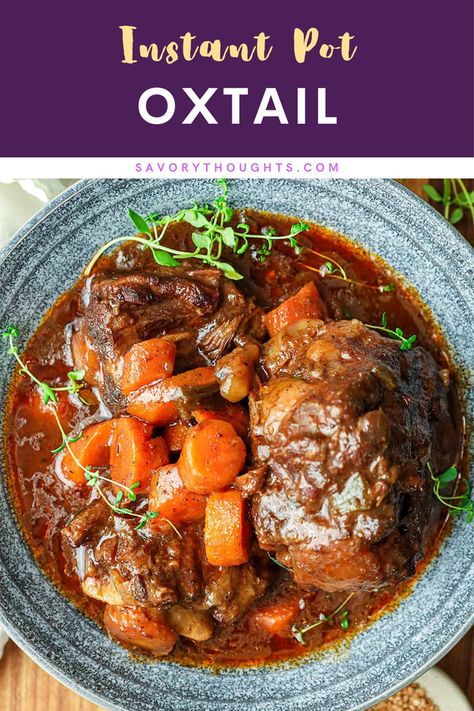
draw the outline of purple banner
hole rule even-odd
[[[473,1],[454,0],[442,10],[434,3],[400,0],[396,2],[266,2],[204,3],[132,1],[65,3],[51,0],[47,3],[10,2],[3,7],[0,31],[1,80],[0,156],[144,156],[318,156],[401,156],[473,156]]]

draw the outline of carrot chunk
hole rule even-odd
[[[232,483],[245,464],[246,450],[244,443],[231,424],[223,420],[210,419],[192,427],[186,439],[178,463],[180,475],[186,487],[191,491],[202,494],[206,494],[224,488]]]
[[[69,450],[66,450],[62,463],[62,470],[65,476],[78,485],[85,485],[86,481],[85,474],[80,465],[86,467],[109,466],[111,440],[117,423],[117,419],[111,419],[95,424],[91,425],[84,430],[82,436],[77,441],[70,444],[70,447],[77,461],[74,458]]]
[[[217,492],[210,495],[206,507],[204,536],[206,555],[210,564],[217,566],[230,566],[239,565],[248,561],[250,545],[250,527],[247,519],[245,502],[238,490],[231,490],[223,492]]]
[[[151,388],[143,391],[134,399],[130,402],[127,409],[129,414],[139,418],[158,427],[164,427],[178,417],[178,411],[174,402],[164,402],[156,398],[162,395],[155,396]]]
[[[177,634],[165,623],[163,614],[146,610],[142,607],[125,607],[113,605],[107,605],[104,614],[104,625],[110,636],[130,646],[148,651],[157,656],[165,656],[171,651],[178,638]]]
[[[298,609],[297,602],[289,600],[282,600],[258,609],[254,612],[253,617],[255,624],[266,632],[272,635],[281,635],[286,631],[297,615]]]
[[[167,426],[164,432],[164,438],[170,452],[178,452],[182,450],[186,437],[189,432],[189,427],[180,421],[176,423],[173,423]]]
[[[152,472],[169,463],[169,450],[164,437],[154,437],[149,444],[149,467]]]
[[[152,474],[149,497],[149,510],[161,514],[156,518],[151,520],[152,528],[168,526],[167,522],[162,519],[166,518],[176,525],[198,521],[204,518],[207,497],[188,491],[182,482],[176,463],[161,467]]]
[[[158,427],[164,427],[178,417],[178,412],[175,401],[186,398],[195,397],[199,399],[200,395],[218,391],[219,387],[212,367],[200,367],[165,379],[131,394],[128,411],[132,415],[140,418]]]
[[[203,407],[192,411],[192,417],[199,423],[209,419],[217,419],[224,420],[232,424],[238,435],[243,438],[247,435],[248,429],[248,415],[246,410],[242,405],[226,403],[221,406],[210,409]]]
[[[176,344],[163,338],[154,338],[134,344],[124,357],[124,364],[121,384],[123,392],[127,395],[144,386],[172,375],[173,371],[176,353]]]
[[[324,318],[324,307],[320,296],[314,282],[308,282],[295,294],[284,301],[274,309],[265,315],[264,320],[266,327],[271,338],[286,326],[301,319],[310,318]]]
[[[122,417],[117,422],[112,438],[110,457],[110,478],[117,482],[128,487],[139,481],[140,485],[135,491],[145,493],[148,489],[152,471],[152,463],[157,454],[152,448],[157,446],[151,444],[152,427],[148,424],[131,417]],[[158,467],[162,464],[162,452],[158,452],[160,456]]]
[[[210,366],[196,368],[173,376],[166,381],[167,388],[171,395],[181,395],[183,390],[185,395],[187,389],[195,389],[199,391],[200,389],[215,385],[214,391],[218,391],[218,384],[214,372],[214,368]]]

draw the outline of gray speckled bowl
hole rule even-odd
[[[440,554],[417,582],[411,595],[341,650],[329,652],[298,665],[224,671],[218,675],[207,669],[181,667],[173,663],[137,664],[60,594],[36,566],[17,526],[3,476],[0,485],[0,619],[13,638],[45,669],[80,693],[103,706],[134,711],[204,711],[227,710],[345,711],[364,709],[411,681],[441,657],[468,629],[474,619],[474,527],[458,519]],[[395,182],[375,180],[319,181],[249,180],[231,182],[232,203],[290,214],[320,223],[344,234],[384,257],[417,288],[445,330],[459,365],[469,370],[474,361],[474,253],[458,233],[430,207]],[[207,202],[216,194],[212,181],[184,180],[88,180],[69,189],[26,223],[1,256],[0,325],[18,323],[24,336],[31,335],[45,311],[62,291],[70,287],[97,246],[107,239],[129,230],[127,208],[131,206],[142,214],[154,208],[167,213],[190,204],[192,198]],[[1,353],[0,393],[4,404],[12,367],[11,358]],[[474,398],[471,391],[468,404],[471,419],[474,411]]]

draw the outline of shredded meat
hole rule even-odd
[[[202,527],[198,524],[182,527],[180,539],[173,531],[144,536],[135,531],[129,519],[109,516],[101,520],[101,526],[97,515],[99,502],[94,501],[77,516],[83,521],[94,521],[94,528],[89,529],[90,536],[71,536],[71,524],[64,529],[63,536],[71,548],[84,547],[85,565],[81,582],[83,590],[87,595],[110,605],[124,605],[166,610],[174,605],[171,617],[180,628],[191,625],[188,637],[205,639],[205,629],[212,629],[211,617],[220,622],[229,622],[241,617],[257,598],[264,594],[268,582],[265,567],[258,571],[253,562],[238,566],[223,568],[211,566],[205,558]],[[174,604],[179,600],[186,613]],[[199,627],[193,632],[191,627],[195,624]]]
[[[267,584],[266,578],[258,575],[252,563],[248,563],[240,566],[220,567],[209,566],[206,577],[205,596],[205,606],[211,609],[215,619],[222,623],[230,623],[240,618],[265,591]]]
[[[105,401],[112,412],[116,414],[126,409],[127,400],[122,392],[120,383],[123,367],[123,355],[137,342],[163,335],[174,340],[177,346],[176,372],[213,363],[231,347],[235,337],[241,339],[245,333],[257,327],[261,311],[254,306],[253,300],[246,299],[232,282],[224,278],[221,271],[214,269],[167,268],[158,266],[152,271],[101,273],[88,280],[83,289],[81,313],[75,324],[100,364],[98,383]]]
[[[106,522],[110,519],[110,510],[102,500],[98,499],[77,513],[68,524],[63,529],[63,535],[74,548],[81,545],[89,538],[94,536],[98,528],[103,527]]]

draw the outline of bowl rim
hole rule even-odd
[[[59,665],[44,657],[5,616],[0,599],[0,622],[10,638],[38,665],[62,684],[92,702],[112,711],[128,711],[127,707],[113,704],[100,694],[91,691],[63,673]],[[98,183],[107,182],[113,183],[115,179],[99,178],[84,178],[67,187],[54,198],[32,215],[14,234],[0,251],[0,267],[19,244],[29,236],[32,231],[52,214],[83,191]],[[401,680],[371,699],[350,707],[349,711],[363,711],[384,700],[416,680],[430,669],[455,646],[474,624],[474,613],[472,613],[452,637],[422,665]],[[415,203],[418,211],[423,211],[426,216],[435,221],[445,230],[449,228],[454,247],[460,248],[472,261],[474,257],[474,249],[461,234],[428,203],[404,185],[392,179],[376,179],[378,183],[391,185],[408,199]],[[343,183],[352,181],[344,179],[314,179],[295,176],[287,179],[290,182]],[[238,182],[254,181],[259,182],[276,181],[285,182],[286,179],[256,178]],[[180,181],[179,178],[155,179],[155,181],[163,183]],[[214,182],[211,178],[194,179],[198,182]],[[151,178],[122,179],[143,182]],[[229,184],[239,180],[234,178],[229,178]],[[366,179],[351,179],[355,182],[361,182]],[[305,665],[305,659],[300,662]],[[35,561],[40,571],[42,570]]]

